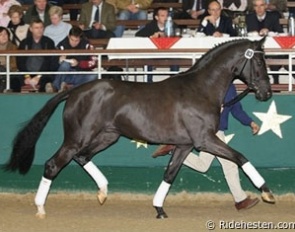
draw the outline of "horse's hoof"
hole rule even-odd
[[[46,218],[46,214],[38,212],[38,214],[37,212],[35,216],[39,219],[45,219]]]
[[[270,192],[262,192],[261,197],[264,202],[272,204],[275,204],[275,199],[272,193]]]
[[[106,195],[103,191],[99,191],[97,197],[100,204],[103,205],[107,199],[107,193]]]
[[[155,208],[157,212],[157,216],[156,217],[157,219],[161,219],[168,218],[167,214],[165,213],[162,207],[155,207]]]

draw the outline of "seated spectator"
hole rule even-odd
[[[155,8],[153,20],[147,24],[135,34],[135,36],[142,37],[148,37],[153,38],[164,37],[164,31],[165,21],[167,20],[168,16],[168,9],[164,7],[161,7],[156,9]],[[170,66],[170,71],[179,71],[179,66],[173,65],[174,66]],[[150,73],[147,76],[147,82],[153,82],[153,77]],[[148,71],[152,71],[153,67],[152,66],[148,66]]]
[[[120,20],[147,20],[147,8],[151,5],[152,1],[153,0],[108,0],[108,2],[114,5],[117,12],[117,19]],[[118,26],[117,26],[114,32],[117,38],[118,37],[122,37],[126,26],[120,25]]]
[[[72,25],[68,23],[62,21],[63,13],[63,11],[61,7],[57,6],[52,6],[49,10],[49,15],[51,22],[51,24],[45,27],[44,34],[46,36],[47,36],[53,40],[55,44],[55,46],[67,36],[69,32],[72,27]]]
[[[255,0],[253,1],[254,7],[254,12],[246,15],[246,22],[248,33],[254,32],[262,36],[268,35],[269,32],[275,32],[282,33],[283,29],[279,22],[279,16],[276,12],[267,11],[267,5],[265,1],[266,0]],[[279,75],[277,74],[272,74],[273,78],[273,83],[278,84],[279,82]],[[276,65],[272,66],[269,67],[273,71],[278,71],[281,67],[282,66]],[[276,56],[270,56],[273,58],[282,58],[282,56],[274,57]]]
[[[30,24],[30,29],[31,35],[26,38],[22,40],[19,46],[19,50],[47,50],[47,49],[51,50],[55,49],[54,42],[49,38],[44,35],[44,25],[42,21],[38,18],[34,18]],[[51,71],[56,71],[58,66],[58,60],[57,56],[47,56],[30,55],[26,56],[17,56],[17,66],[20,72],[34,72]],[[49,74],[43,75],[31,74],[33,75],[25,75],[25,81],[24,79],[25,84],[29,84],[33,87],[40,92],[45,92],[45,86],[47,82],[53,82],[54,76]],[[39,89],[36,87],[39,86]]]
[[[0,49],[1,53],[5,52],[5,50],[17,50],[17,48],[15,44],[14,44],[9,40],[10,34],[8,29],[4,27],[0,26]],[[9,70],[13,72],[17,71],[16,58],[12,56],[11,58],[10,56],[10,62],[8,66],[7,65],[6,56],[0,56],[0,70],[1,72],[5,72],[7,69],[7,67],[11,68]],[[0,77],[0,92],[4,92],[3,91],[6,87],[6,75],[1,74]],[[17,86],[13,85],[18,82],[18,81],[17,77],[13,76],[11,78],[11,84],[10,88],[16,91],[19,90],[14,88]]]
[[[0,26],[7,27],[8,24],[10,20],[10,18],[8,14],[9,8],[13,5],[20,5],[20,3],[18,1],[14,0],[1,0],[0,3]]]
[[[183,1],[182,11],[177,18],[184,19],[203,19],[207,14],[208,4],[208,0],[185,0],[187,1]]]
[[[25,24],[22,18],[23,16],[23,11],[21,6],[17,5],[12,5],[14,6],[11,6],[8,12],[8,14],[11,19],[7,27],[10,31],[10,38],[13,43],[18,46],[22,40],[28,36],[29,26],[29,24]]]
[[[80,28],[85,31],[84,32],[87,38],[108,38],[115,37],[114,33],[112,32],[115,28],[116,22],[115,10],[113,6],[103,0],[90,0],[90,2],[84,3],[81,10],[79,21]]]
[[[277,12],[275,13],[279,14],[279,17],[283,17],[283,11],[284,13],[287,9],[287,0],[268,0],[264,3],[266,4],[266,9],[264,10],[268,11]],[[248,10],[251,12],[255,12],[255,5],[253,0],[248,0]]]
[[[46,87],[47,92],[63,91],[67,89],[67,85],[73,85],[74,87],[87,82],[98,79],[98,74],[57,74],[53,83],[48,83]],[[63,55],[59,59],[60,67],[59,65],[58,71],[90,71],[97,66],[97,61],[96,57],[92,56]],[[57,46],[58,49],[63,50],[75,49],[76,50],[81,49],[81,50],[94,48],[89,44],[88,40],[84,38],[83,32],[78,26],[73,26],[68,35],[65,39],[60,42]]]
[[[34,4],[33,5],[29,7],[24,16],[24,22],[28,24],[30,24],[33,19],[37,18],[41,20],[44,24],[45,27],[51,24],[49,13],[50,6],[47,1],[48,0],[34,0]]]
[[[221,37],[225,36],[225,33],[228,36],[236,36],[237,34],[236,30],[233,28],[233,24],[231,18],[227,17],[228,16],[221,15],[221,6],[219,2],[217,1],[211,1],[208,7],[208,11],[209,15],[205,17],[204,18],[201,23],[200,27],[198,29],[199,32],[203,32],[204,34],[208,36]]]

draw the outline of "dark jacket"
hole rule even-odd
[[[73,55],[69,55],[65,57],[68,59],[76,59],[79,63],[77,68],[75,69],[80,70],[90,70],[96,67],[97,63],[98,62],[91,62],[89,61],[93,61],[94,56],[81,56]],[[90,45],[88,40],[84,38],[82,38],[80,42],[76,47],[72,47],[69,42],[69,38],[67,36],[65,39],[60,42],[57,46],[58,49],[65,50],[69,50],[73,49],[78,50],[90,49]]]
[[[149,37],[153,35],[154,33],[158,32],[162,32],[158,26],[157,22],[156,20],[152,20],[152,21],[146,24],[143,28],[136,32],[135,36],[138,37]]]
[[[208,36],[213,35],[213,33],[217,31],[221,33],[225,33],[230,35],[231,36],[236,36],[237,34],[236,30],[233,28],[232,21],[229,17],[221,15],[220,18],[220,22],[218,27],[216,29],[215,26],[213,24],[208,21],[208,23],[206,27],[204,27],[201,23],[198,29],[199,32],[203,32],[204,33]]]
[[[58,67],[58,57],[56,56],[44,56],[44,61],[40,69],[35,71],[56,71]],[[33,38],[30,36],[21,41],[21,42],[19,46],[19,50],[32,50]],[[53,41],[49,38],[45,36],[44,35],[41,39],[41,46],[43,50],[51,49],[55,49],[55,46]],[[26,65],[27,60],[28,56],[18,56],[17,59],[17,66],[20,71],[28,71]]]
[[[36,9],[36,6],[34,5],[32,5],[26,12],[23,18],[24,22],[28,24],[30,24],[31,20],[34,18],[38,18],[40,19],[39,15]],[[44,27],[45,27],[51,24],[51,23],[48,11],[49,11],[50,7],[50,6],[48,3],[45,10],[44,21]]]
[[[262,28],[266,28],[270,31],[281,33],[283,32],[283,29],[279,22],[279,15],[275,12],[271,12],[267,11],[266,14],[265,19],[261,22],[260,23],[255,13],[251,13],[246,15],[246,19],[247,31],[250,32],[255,31],[259,32]]]
[[[230,106],[224,108],[221,114],[220,119],[219,130],[224,131],[228,129],[229,114],[231,113],[234,118],[244,125],[249,126],[253,120],[251,119],[243,109],[241,104],[239,101],[234,104]],[[231,84],[225,96],[224,100],[224,104],[225,104],[236,97],[237,96],[237,92],[235,87],[234,84]]]
[[[184,0],[182,4],[183,4],[183,8],[182,6],[183,11],[191,10],[194,4],[194,0]],[[208,8],[209,1],[207,0],[200,0],[202,1],[201,4],[203,9],[207,10]]]

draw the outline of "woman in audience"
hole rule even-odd
[[[68,23],[62,21],[63,13],[63,11],[61,7],[57,6],[52,6],[49,10],[49,15],[51,22],[51,24],[46,27],[44,33],[45,36],[47,36],[53,40],[55,44],[55,46],[67,36],[69,32],[72,27],[72,25]]]
[[[22,18],[23,16],[23,11],[21,6],[17,5],[12,5],[14,6],[11,6],[8,12],[8,14],[11,20],[10,21],[8,24],[7,28],[10,30],[10,38],[12,42],[13,43],[18,46],[23,39],[27,37],[29,29],[29,24],[25,24]]]
[[[8,29],[4,27],[0,26],[0,53],[2,53],[4,49],[5,50],[17,50],[17,46],[10,41],[9,39],[9,35],[10,33]],[[11,56],[9,65],[7,66],[6,57],[7,56],[0,56],[0,71],[4,72],[8,69],[6,68],[8,67],[11,72],[15,72],[17,70],[16,59],[15,57]],[[13,89],[15,91],[20,91],[20,88],[21,84],[17,82],[21,81],[16,77],[15,76],[11,78],[11,89]],[[1,85],[6,83],[6,76],[2,76],[1,74]],[[1,88],[5,88],[5,86],[1,86]]]
[[[14,0],[1,0],[0,3],[0,26],[7,27],[8,23],[9,23],[10,19],[8,15],[8,11],[11,6],[14,5],[20,5],[20,3],[18,1]]]

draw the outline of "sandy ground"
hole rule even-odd
[[[143,231],[164,232],[169,231],[173,232],[224,231],[295,231],[295,195],[290,195],[278,196],[276,205],[271,205],[261,202],[255,207],[248,210],[237,212],[233,206],[233,202],[230,195],[212,194],[194,194],[180,193],[176,195],[168,195],[165,204],[165,210],[169,217],[166,219],[155,219],[156,213],[152,205],[152,200],[153,196],[149,195],[125,194],[111,194],[105,204],[101,207],[98,203],[95,194],[85,193],[53,193],[49,195],[46,205],[46,209],[47,215],[45,220],[35,218],[36,209],[33,203],[34,198],[34,194],[30,193],[26,194],[21,194],[1,193],[0,198],[0,232],[31,232],[35,231],[42,232],[85,232],[136,232]],[[279,226],[284,226],[286,229],[250,229],[249,227],[263,226],[268,227],[265,223],[276,225],[280,222],[284,222]],[[206,227],[207,223],[212,225],[211,221],[215,223],[215,230],[210,230]],[[248,229],[238,229],[239,223],[241,227],[248,225]],[[228,226],[227,229],[221,225]]]

